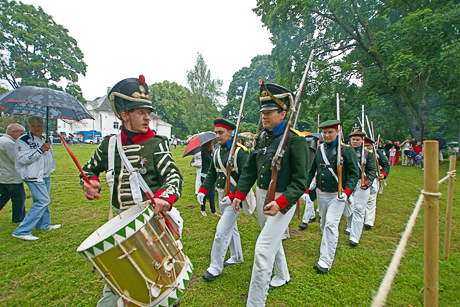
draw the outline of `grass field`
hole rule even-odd
[[[108,188],[104,185],[101,200],[87,201],[78,182],[78,171],[62,145],[54,145],[57,169],[52,175],[51,206],[52,222],[64,224],[61,229],[50,231],[32,231],[41,238],[33,243],[19,240],[10,236],[17,225],[11,222],[11,204],[7,205],[0,213],[0,306],[95,306],[102,293],[103,282],[90,266],[76,251],[81,242],[107,221],[109,206]],[[346,221],[342,218],[338,247],[332,269],[328,275],[318,275],[312,267],[318,259],[321,235],[318,223],[311,224],[308,230],[301,232],[298,226],[301,222],[296,215],[290,224],[291,236],[284,244],[292,281],[285,287],[270,291],[266,306],[369,306],[381,282],[423,186],[423,172],[420,168],[396,166],[391,169],[383,195],[378,195],[376,226],[370,231],[364,231],[360,245],[356,248],[352,248],[343,232]],[[214,216],[202,217],[194,193],[195,169],[190,166],[191,157],[182,158],[183,148],[179,147],[172,152],[184,178],[183,195],[176,204],[184,220],[183,249],[194,265],[194,273],[191,281],[182,297],[181,306],[245,306],[253,261],[253,250],[260,229],[253,218],[241,215],[238,220],[245,260],[244,264],[228,267],[216,281],[209,283],[200,278],[209,264],[213,238],[218,218]],[[424,239],[423,235],[424,215],[422,208],[388,299],[387,306],[423,306],[424,295],[423,290],[424,284],[423,263]],[[448,261],[443,260],[443,250],[447,187],[447,183],[441,184],[440,215],[439,306],[460,306],[460,182],[455,182],[455,189],[450,257]],[[82,165],[90,158],[96,145],[72,146],[75,155]],[[448,160],[440,165],[440,178],[444,177],[448,168]],[[32,200],[26,188],[27,196],[26,209],[30,208]]]

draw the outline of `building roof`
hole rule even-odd
[[[92,110],[100,112],[106,112],[113,113],[112,107],[107,94],[94,101],[88,101],[88,106],[91,106],[86,108],[89,110]],[[153,112],[152,112],[150,117],[152,118],[150,119],[161,119],[158,115]]]

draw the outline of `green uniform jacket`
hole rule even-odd
[[[365,152],[366,162],[364,171],[365,173],[365,182],[360,184],[365,184],[369,187],[371,186],[373,182],[377,175],[377,172],[375,160],[376,159],[375,154],[372,150],[367,150],[366,148]],[[360,179],[361,177],[361,156],[362,150],[358,148],[354,148],[355,152],[357,156],[357,162],[360,168]]]
[[[307,187],[309,187],[316,174],[316,188],[323,192],[338,192],[338,183],[332,174],[330,170],[326,167],[321,154],[321,149],[320,146],[316,152],[314,161],[308,172]],[[360,174],[359,176],[360,169],[359,169],[356,155],[353,149],[350,145],[342,145],[342,155],[343,159],[342,176],[342,186],[343,190],[348,196],[355,190]],[[337,152],[332,157],[328,158],[330,165],[337,176]],[[326,154],[330,153],[335,148],[331,146],[326,146]]]
[[[286,144],[284,157],[282,158],[281,167],[278,173],[276,191],[283,194],[275,200],[281,208],[280,211],[284,214],[294,205],[306,189],[306,167],[308,159],[308,145],[304,137],[298,135],[291,131],[289,143]],[[251,152],[240,176],[235,197],[239,199],[244,200],[247,194],[257,179],[257,186],[261,189],[268,190],[271,179],[271,163],[274,153],[267,153],[259,152],[257,153]],[[281,138],[282,134],[273,136],[262,132],[257,141],[255,150],[266,148],[272,144],[277,138]]]
[[[206,195],[210,189],[214,188],[214,183],[216,183],[216,188],[224,189],[226,181],[227,175],[225,167],[226,167],[228,159],[230,155],[230,151],[231,147],[221,147],[214,153],[208,172],[207,172],[205,180],[199,190]],[[249,155],[248,151],[244,149],[237,144],[235,151],[234,167],[231,173],[231,177],[238,183],[241,171]],[[228,196],[232,201],[237,187],[231,184],[230,188],[231,194],[230,192]],[[221,157],[221,161],[224,168],[222,169],[218,163],[217,156]],[[227,152],[228,154],[226,158],[222,158]]]
[[[180,197],[183,183],[183,179],[172,157],[169,143],[167,139],[156,135],[151,134],[149,138],[140,139],[138,143],[129,145],[123,145],[123,149],[128,159],[135,170],[140,172],[142,176],[154,194],[155,198],[159,197],[168,201],[171,205]],[[131,194],[131,190],[129,182],[129,174],[122,162],[118,154],[117,145],[115,145],[114,176],[112,199],[112,205],[117,208],[122,209],[127,209],[134,204]],[[98,179],[99,173],[108,171],[108,147],[110,137],[105,137],[98,147],[89,162],[82,167],[89,179]],[[148,197],[142,192],[144,202]]]

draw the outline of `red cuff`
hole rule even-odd
[[[309,189],[307,188],[305,192],[305,194],[309,194]]]
[[[98,177],[96,176],[94,176],[88,179],[91,180],[89,181],[94,180],[100,182]]]
[[[247,195],[239,191],[236,191],[235,196],[235,198],[237,198],[243,201],[244,201]]]
[[[289,203],[286,198],[282,195],[275,200],[280,207],[282,209],[286,207]]]
[[[343,193],[347,194],[348,198],[352,192],[351,190],[347,188],[348,189],[343,190]]]
[[[177,199],[176,195],[172,195],[171,197],[166,200],[171,204],[169,205],[171,205],[168,211],[170,211],[172,209],[173,205],[174,202],[178,200]]]
[[[154,194],[153,198],[159,198],[160,196],[165,190],[159,190]]]
[[[198,193],[202,193],[206,195],[208,192],[208,190],[204,189],[206,188],[200,187]]]
[[[174,202],[177,201],[177,196],[173,194],[172,196],[167,199],[165,199],[165,200],[169,202],[171,206],[169,210],[167,211],[171,210]],[[159,190],[154,194],[153,198],[160,198],[161,194],[163,194],[164,190]],[[165,198],[161,198],[163,199]]]
[[[232,202],[233,202],[233,201],[235,197],[234,193],[232,192],[231,192],[227,195]]]
[[[385,175],[384,176],[385,179],[387,177],[387,173],[381,171],[381,174]]]

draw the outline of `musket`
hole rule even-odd
[[[380,183],[380,175],[381,175],[379,163],[379,158],[375,144],[375,137],[373,128],[373,124],[372,122],[372,126],[369,122],[368,116],[366,114],[367,127],[368,125],[369,132],[371,139],[373,142],[372,147],[375,154],[375,160],[378,178],[378,179]],[[380,135],[379,136],[380,138]],[[377,144],[378,146],[378,143]]]
[[[223,197],[227,196],[230,192],[231,182],[231,173],[233,169],[234,165],[234,155],[236,147],[236,143],[238,138],[238,133],[240,125],[245,102],[247,93],[248,86],[248,82],[246,82],[240,107],[238,118],[230,151],[229,157],[227,161],[226,170],[227,175],[225,184],[224,188],[224,192]]]
[[[338,132],[337,153],[337,167],[338,187],[338,196],[341,197],[343,188],[342,185],[342,175],[343,159],[341,149],[342,133],[342,127],[339,123],[338,128]],[[337,93],[337,119],[340,123],[340,104],[339,93]]]
[[[294,130],[295,129],[297,124],[298,118],[302,104],[300,101],[299,106],[299,108],[298,106],[297,112],[293,126]]]
[[[320,114],[318,114],[317,127],[317,134],[318,138],[317,143],[317,147],[321,146],[320,145],[320,136],[319,132],[320,118]]]
[[[365,167],[366,163],[365,158],[364,137],[363,138],[362,148],[361,159],[361,185],[363,185],[365,181]],[[363,131],[366,135],[364,124],[364,105],[362,105],[362,121],[360,121]]]
[[[297,109],[303,89],[305,85],[307,76],[311,65],[314,53],[314,50],[312,50],[309,57],[302,79],[295,97],[294,104],[291,108],[291,112],[289,116],[288,120],[279,145],[272,160],[271,167],[271,180],[268,189],[266,199],[265,197],[264,209],[265,211],[265,206],[274,200],[275,198],[276,189],[278,173],[281,167],[281,161],[284,155],[285,149],[286,144],[289,132],[291,127],[294,114]]]
[[[262,117],[262,113],[260,113],[259,120],[254,138],[252,142],[252,144],[251,151],[255,149],[259,135],[259,130],[261,122]]]

